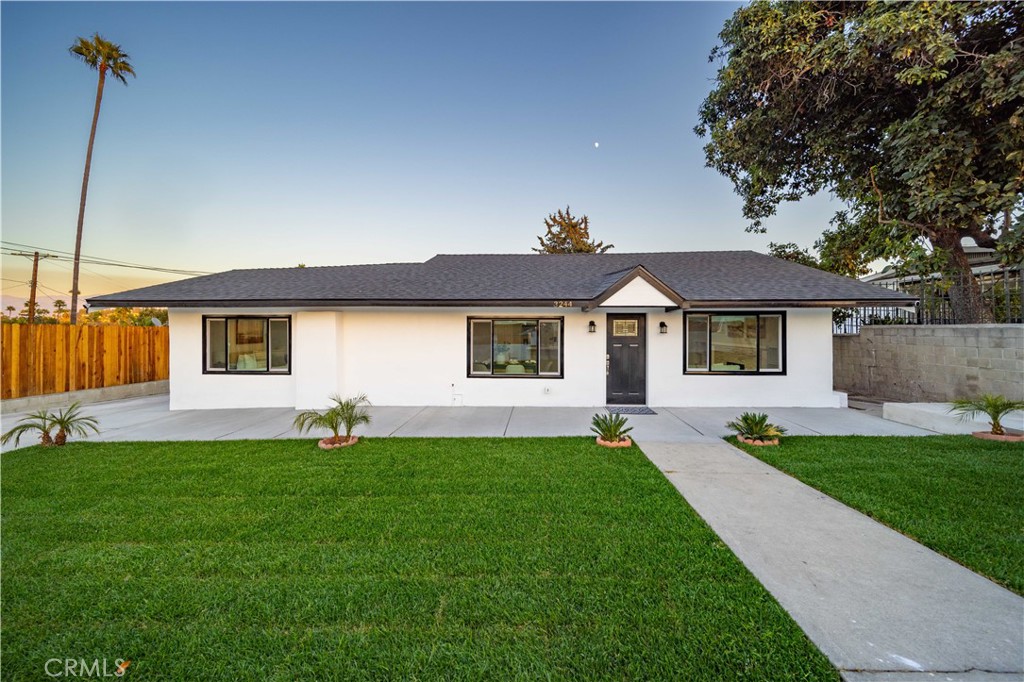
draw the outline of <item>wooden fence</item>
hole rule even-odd
[[[2,324],[0,340],[0,398],[5,399],[168,379],[169,331],[166,327],[91,326]]]

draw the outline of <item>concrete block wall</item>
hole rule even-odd
[[[1001,394],[1011,399],[1024,400],[1024,325],[983,325],[864,326],[858,335],[837,335],[833,337],[833,377],[835,389],[852,394],[905,402],[946,402],[959,397],[970,397],[983,393]]]

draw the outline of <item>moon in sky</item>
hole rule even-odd
[[[595,148],[599,148],[599,142],[594,142],[594,146]]]

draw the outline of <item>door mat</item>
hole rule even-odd
[[[612,414],[629,415],[655,415],[658,413],[646,406],[607,406],[607,411]]]

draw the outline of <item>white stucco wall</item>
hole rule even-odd
[[[292,372],[295,384],[294,405],[301,409],[325,407],[330,404],[329,395],[340,391],[341,370],[340,365],[342,341],[342,314],[335,311],[302,311],[292,315]]]
[[[203,374],[202,316],[204,311],[171,308],[168,318],[170,337],[169,371],[170,375],[170,409],[202,409],[244,407],[282,407],[295,405],[294,377],[290,375],[275,375]],[[266,310],[232,309],[205,311],[209,315],[240,314],[266,314]]]
[[[568,405],[589,406],[604,403],[604,329],[592,335],[586,331],[589,320],[594,319],[603,327],[603,315],[586,315],[577,310],[545,308],[503,310],[497,317],[564,316],[565,378],[467,377],[467,316],[490,316],[494,311],[467,311],[460,309],[348,310],[343,313],[342,374],[344,394],[366,392],[376,405],[520,405],[525,406]]]
[[[268,311],[225,309],[205,311],[215,315],[274,313],[292,314],[292,374],[288,376],[202,374],[201,311],[171,311],[171,409],[269,406],[322,407],[332,391],[348,397],[364,391],[375,405],[438,405],[597,406],[605,404],[605,314],[609,312],[643,312],[647,314],[648,405],[668,406],[841,406],[843,396],[832,392],[832,330],[830,309],[787,309],[787,375],[703,376],[683,374],[683,312],[603,307],[587,314],[576,308],[491,309],[415,308]],[[564,379],[467,377],[467,321],[467,317],[564,317]],[[658,333],[661,320],[668,324],[668,334]],[[587,332],[590,320],[596,321],[597,333]]]
[[[648,315],[648,404],[671,406],[725,406],[780,407],[784,406],[835,407],[845,406],[845,396],[834,393],[832,385],[832,324],[831,309],[786,309],[786,375],[763,374],[751,376],[682,374],[682,312]],[[658,334],[659,322],[663,320],[668,324],[669,334]]]

